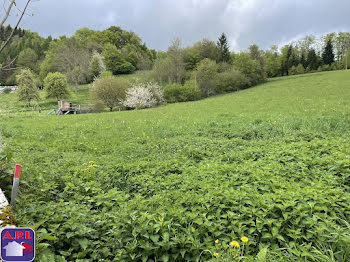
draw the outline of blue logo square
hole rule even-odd
[[[35,233],[33,229],[27,228],[6,228],[1,231],[1,239],[0,244],[1,242],[0,249],[1,247],[0,257],[4,262],[13,261],[33,261],[35,257]]]

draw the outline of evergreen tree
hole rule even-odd
[[[315,49],[311,48],[313,49],[310,49],[308,53],[307,60],[308,67],[312,70],[317,70],[318,66],[317,55],[315,51]]]
[[[230,63],[231,58],[230,57],[229,47],[226,36],[223,32],[222,34],[219,38],[217,42],[217,46],[219,50],[220,54],[219,55],[219,62],[223,62]]]
[[[334,61],[333,45],[331,39],[328,39],[326,45],[322,54],[322,59],[324,64],[331,65]]]
[[[283,47],[281,51],[282,51],[281,64],[281,71],[282,75],[288,75],[289,73],[289,71],[292,66],[292,61],[291,57],[293,52],[293,46],[291,45],[287,45]]]
[[[290,62],[291,66],[297,67],[299,64],[300,63],[299,58],[297,54],[297,49],[292,47],[292,53],[290,59],[291,61]]]
[[[302,52],[300,60],[300,63],[304,68],[305,69],[308,67],[307,60],[306,60],[304,52]]]

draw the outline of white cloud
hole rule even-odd
[[[102,30],[112,25],[120,26],[125,29],[134,31],[152,48],[165,50],[173,37],[177,36],[182,38],[185,45],[189,45],[205,37],[214,40],[223,32],[227,34],[232,49],[236,50],[245,49],[251,44],[255,43],[264,48],[287,41],[301,35],[312,33],[317,35],[336,30],[348,30],[350,23],[347,12],[350,8],[350,1],[344,0],[331,1],[327,0],[193,0],[130,0],[126,1],[106,0],[42,0],[31,3],[31,11],[36,15],[32,17],[26,17],[22,26],[46,35],[58,36],[63,34],[70,35],[83,26]]]

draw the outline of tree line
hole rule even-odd
[[[39,86],[42,86],[44,78],[51,72],[60,72],[66,76],[70,84],[76,85],[89,83],[104,70],[108,70],[116,74],[125,74],[134,72],[136,70],[147,70],[152,68],[156,52],[149,49],[135,33],[123,30],[119,27],[114,26],[102,31],[96,31],[85,28],[80,29],[71,37],[62,36],[57,39],[50,37],[44,38],[28,30],[16,29],[14,35],[4,51],[0,56],[0,64],[5,64],[13,61],[10,68],[6,70],[0,70],[0,83],[8,85],[16,85],[16,76],[21,69],[28,68],[34,73]],[[0,37],[3,42],[12,30],[10,26],[5,27],[0,27]]]
[[[284,46],[279,50],[276,45],[265,51],[262,51],[262,55],[266,64],[266,72],[268,77],[272,77],[290,75],[319,71],[324,71],[346,69],[348,69],[347,56],[350,46],[350,33],[346,32],[342,32],[338,33],[331,33],[321,37],[317,38],[311,35],[306,36],[299,40]]]
[[[59,73],[61,78],[65,78],[67,83],[76,87],[81,84],[96,82],[103,76],[107,76],[109,80],[98,81],[104,85],[109,81],[116,85],[103,92],[108,92],[124,93],[124,99],[127,92],[126,85],[114,80],[113,76],[123,74],[130,74],[137,70],[147,70],[152,73],[144,82],[151,82],[160,84],[155,88],[144,84],[134,86],[128,101],[135,103],[134,109],[143,101],[148,93],[149,101],[144,103],[146,108],[150,104],[158,104],[162,101],[173,102],[182,102],[196,100],[213,95],[241,90],[265,82],[268,77],[274,77],[301,74],[311,72],[343,69],[348,67],[347,56],[350,44],[350,33],[332,33],[318,38],[310,35],[280,48],[273,46],[267,50],[263,50],[254,44],[244,51],[238,53],[230,52],[227,36],[223,32],[216,42],[208,39],[204,39],[188,47],[183,47],[180,38],[173,39],[167,51],[157,51],[149,49],[135,33],[123,30],[119,27],[114,26],[102,31],[97,31],[84,28],[77,30],[73,36],[69,37],[63,36],[57,39],[43,38],[36,33],[19,29],[7,47],[9,56],[0,56],[1,61],[15,58],[16,67],[12,70],[1,72],[1,77],[5,78],[6,85],[15,82],[20,70],[24,68],[31,70],[31,77],[37,87],[43,87],[48,75]],[[123,106],[123,99],[118,98],[112,107],[104,103],[111,110],[114,106]],[[2,27],[0,34],[4,39],[10,30]],[[92,97],[98,97],[98,90],[92,90]],[[159,86],[162,86],[162,99],[158,99],[159,95]],[[113,95],[104,93],[102,96],[110,99]],[[148,103],[152,99],[158,103]],[[124,90],[120,92],[117,84]],[[99,98],[99,104],[103,103]]]

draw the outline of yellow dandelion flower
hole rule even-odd
[[[89,161],[90,164],[94,163],[94,161]]]
[[[219,257],[219,253],[216,252],[212,255],[216,258]]]
[[[218,238],[216,241],[215,239],[215,243],[218,244],[219,242]]]
[[[87,163],[83,163],[83,165],[87,165]]]
[[[98,167],[98,165],[94,164],[93,167]]]
[[[248,242],[248,238],[244,236],[241,238],[241,240],[243,243],[247,243]]]
[[[240,248],[240,244],[236,241],[231,241],[229,244],[230,247]]]

